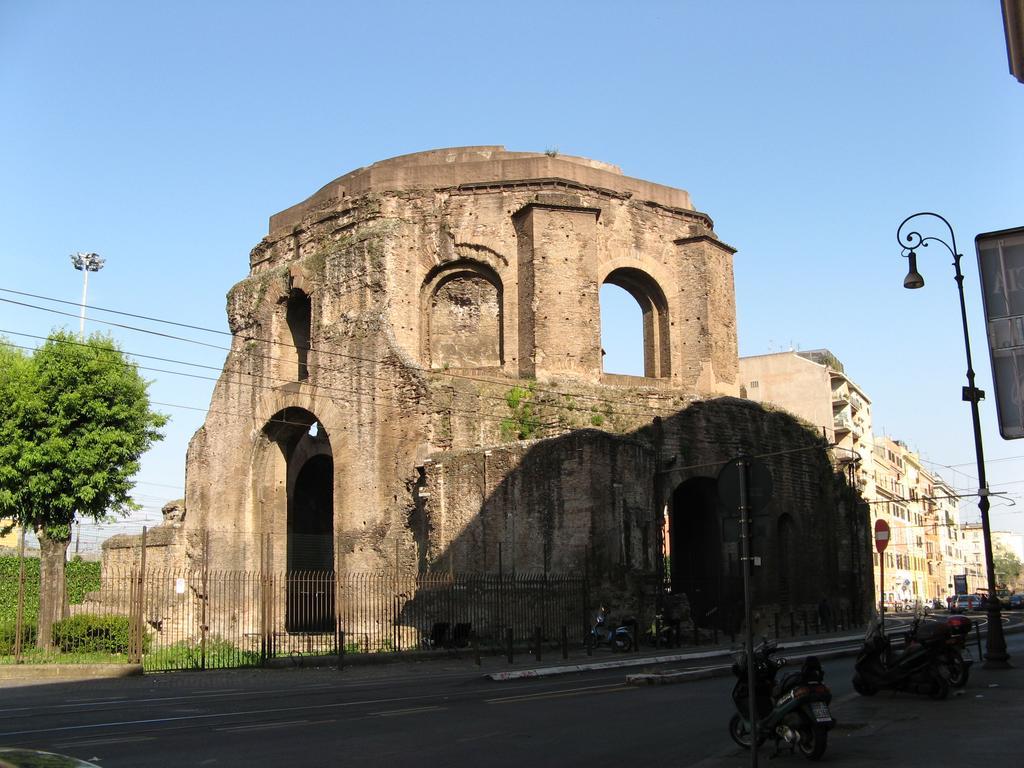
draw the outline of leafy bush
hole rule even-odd
[[[145,670],[201,669],[203,665],[201,646],[198,641],[184,641],[153,651],[143,659]],[[232,668],[259,665],[261,658],[259,651],[241,649],[221,638],[212,637],[207,640],[205,664],[206,668]]]
[[[0,624],[0,655],[10,655],[14,653],[15,649],[16,621],[3,620]],[[36,639],[36,626],[34,620],[24,620],[22,628],[22,649],[26,650],[33,647]]]
[[[56,647],[64,653],[77,652],[100,652],[116,654],[128,654],[131,640],[131,623],[129,617],[116,615],[105,616],[88,614],[81,614],[62,619],[53,626],[53,640]]]
[[[86,561],[76,557],[66,564],[66,585],[70,604],[81,604],[88,593],[100,589],[100,574],[101,564],[96,561]],[[8,622],[14,623],[17,609],[19,570],[19,560],[17,556],[0,556],[0,624]],[[24,617],[34,619],[38,614],[40,560],[36,557],[27,557],[25,561],[26,583],[24,606]]]

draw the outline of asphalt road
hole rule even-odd
[[[662,686],[628,687],[621,669],[506,682],[488,681],[466,663],[431,662],[380,668],[261,670],[153,675],[140,678],[14,688],[0,690],[0,745],[32,747],[69,754],[111,767],[183,766],[416,766],[589,766],[600,765],[689,766],[734,752],[725,727],[732,712],[730,676]],[[826,679],[833,691],[836,716],[842,725],[844,702],[859,698],[851,692],[852,657],[825,661]],[[1024,658],[1024,635],[1007,636],[1016,659]]]

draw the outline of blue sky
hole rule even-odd
[[[82,280],[67,258],[74,251],[97,251],[108,264],[90,283],[89,304],[225,330],[224,294],[247,273],[247,254],[266,232],[268,218],[347,171],[390,156],[444,146],[499,144],[524,152],[552,149],[618,164],[626,174],[689,190],[697,208],[712,215],[720,238],[738,248],[735,264],[740,354],[829,347],[872,398],[876,430],[907,441],[959,488],[975,487],[969,409],[960,400],[965,364],[951,260],[934,248],[921,255],[927,288],[907,293],[895,229],[904,217],[919,210],[939,211],[953,223],[963,259],[979,386],[992,391],[972,238],[982,232],[1024,225],[1023,86],[1009,76],[998,2],[730,2],[398,3],[213,3],[45,2],[8,0],[0,6],[0,287],[78,302]],[[153,371],[152,397],[174,418],[166,440],[146,458],[138,489],[146,520],[156,521],[161,502],[181,493],[186,442],[201,422],[213,383]],[[1024,444],[1000,439],[992,397],[982,405],[990,485],[1020,502],[995,501],[993,526],[1024,532]],[[125,350],[221,367],[224,352],[112,328]],[[0,333],[45,335],[55,325],[77,326],[77,307],[68,318],[0,301]],[[610,367],[636,367],[637,354],[607,339]],[[221,346],[225,338],[191,331],[180,334]]]

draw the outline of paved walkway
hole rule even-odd
[[[856,768],[887,765],[903,768],[973,768],[979,766],[1006,768],[1024,765],[1024,737],[1019,725],[1024,719],[1024,669],[986,670],[974,664],[968,686],[941,702],[913,694],[884,692],[868,698],[852,693],[832,703],[837,726],[830,734],[828,748],[822,762]],[[732,748],[697,764],[701,768],[745,768],[751,765],[751,757],[748,751]],[[800,756],[784,753],[775,759],[769,759],[775,747],[766,744],[759,752],[759,766],[796,765],[805,762]]]

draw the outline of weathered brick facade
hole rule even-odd
[[[716,238],[710,217],[693,209],[688,193],[624,176],[614,166],[579,158],[471,147],[421,153],[380,162],[336,179],[306,201],[271,218],[269,235],[251,252],[249,276],[229,291],[227,310],[234,339],[204,425],[192,439],[187,458],[185,530],[210,532],[207,558],[217,569],[318,568],[332,562],[336,569],[572,570],[584,568],[626,601],[650,594],[660,571],[665,512],[681,553],[692,514],[702,516],[701,535],[714,544],[714,602],[734,596],[734,545],[722,541],[718,509],[677,491],[688,479],[713,477],[736,452],[771,453],[777,496],[760,538],[766,548],[756,593],[763,606],[816,604],[823,596],[851,601],[864,578],[854,553],[867,539],[858,516],[843,512],[827,456],[815,437],[792,419],[733,398],[739,391],[731,248]],[[645,377],[614,376],[602,373],[599,288],[608,281],[632,293],[643,310]],[[799,558],[799,585],[778,557],[779,547]]]

